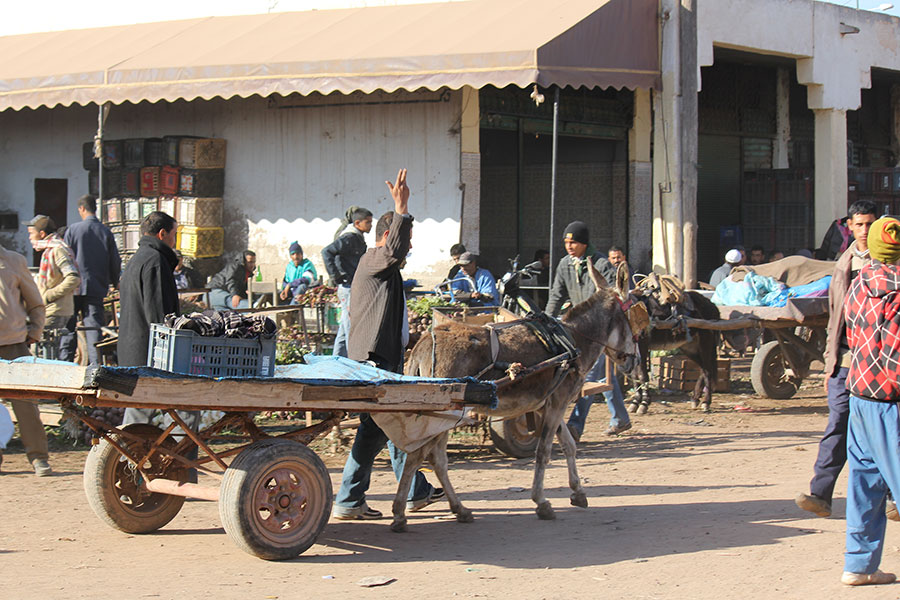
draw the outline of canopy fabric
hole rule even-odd
[[[280,94],[339,93],[472,87],[518,85],[649,88],[659,86],[658,0],[474,0],[457,2],[207,18],[0,37],[0,110],[108,102],[114,103],[186,99]]]

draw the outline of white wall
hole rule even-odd
[[[785,56],[797,59],[798,80],[809,87],[808,103],[810,109],[857,110],[860,105],[860,89],[871,87],[870,68],[876,67],[900,71],[900,18],[869,11],[862,11],[812,0],[699,0],[698,5],[698,67],[713,65],[713,45],[756,53]],[[858,28],[860,33],[841,34],[841,23]]]
[[[461,208],[459,126],[460,108],[459,93],[451,93],[448,101],[435,101],[440,95],[402,93],[387,95],[268,100],[260,98],[114,106],[106,123],[106,139],[186,134],[224,138],[228,141],[225,196],[226,250],[240,250],[245,238],[258,254],[266,279],[275,278],[287,259],[287,246],[296,239],[320,268],[319,250],[330,241],[345,208],[353,204],[368,207],[377,216],[393,208],[384,180],[394,178],[400,166],[408,168],[411,191],[410,211],[416,218],[412,252],[405,275],[425,280],[438,280],[446,271],[449,246],[459,241]],[[33,213],[33,178],[64,178],[69,180],[69,222],[76,220],[75,202],[87,189],[87,175],[81,165],[81,144],[91,139],[96,129],[96,108],[74,107],[0,113],[0,211],[6,207],[18,211],[23,222]],[[24,230],[13,239],[0,240],[5,245],[24,250],[27,240]],[[281,105],[300,105],[304,108],[277,108]]]

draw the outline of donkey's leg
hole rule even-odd
[[[570,504],[586,509],[588,505],[586,496],[577,472],[576,459],[576,444],[567,427],[561,424],[557,431],[557,437],[566,457],[567,463],[570,487],[573,491],[570,497]]]
[[[704,386],[703,384],[701,407],[704,412],[710,412],[711,408],[711,403],[712,387],[710,374],[708,370],[701,370],[702,377],[698,379],[698,384],[702,379]]]
[[[462,505],[450,481],[448,473],[448,468],[447,445],[449,437],[449,431],[440,435],[431,448],[430,455],[430,461],[434,469],[435,473],[443,488],[449,502],[451,510],[456,516],[458,522],[465,523],[471,522],[475,519],[471,510]]]
[[[407,498],[408,498],[410,488],[418,470],[423,461],[425,454],[423,447],[413,452],[407,454],[407,456],[392,507],[393,521],[390,527],[393,532],[403,532],[407,531],[407,520],[405,515]]]
[[[569,397],[556,392],[545,402],[542,429],[536,450],[534,478],[532,488],[532,500],[537,504],[536,513],[539,518],[545,520],[555,519],[555,515],[551,505],[544,495],[544,479],[546,467],[550,459],[552,448],[552,443],[557,430],[561,425],[563,416],[567,402],[563,401]]]

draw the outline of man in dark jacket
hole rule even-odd
[[[177,223],[174,218],[163,212],[153,211],[141,223],[141,236],[137,251],[125,268],[120,285],[120,318],[119,323],[118,362],[120,366],[144,366],[148,364],[148,356],[151,323],[163,323],[167,314],[179,313],[179,301],[173,273],[178,260],[173,249],[176,242]],[[155,411],[151,409],[126,408],[123,425],[134,423],[150,423]],[[199,422],[199,411],[178,411],[179,415],[192,427]],[[167,415],[166,426],[171,419]],[[174,433],[182,433],[179,428]]]
[[[178,312],[179,306],[173,272],[178,260],[173,250],[176,234],[176,220],[165,213],[156,211],[149,214],[141,224],[141,236],[136,253],[129,262],[124,272],[120,287],[121,304],[119,325],[118,362],[120,366],[143,366],[147,364],[150,329],[150,323],[163,323],[166,315]]]
[[[407,213],[409,192],[406,182],[406,169],[401,169],[394,185],[386,181],[395,203],[395,210],[382,216],[376,227],[376,247],[369,249],[360,260],[353,280],[350,305],[349,359],[367,361],[383,369],[402,373],[405,332],[408,338],[407,312],[400,268],[411,246],[412,217]],[[406,454],[389,443],[386,435],[367,413],[362,413],[354,442],[343,471],[341,487],[335,499],[334,517],[343,520],[381,518],[382,512],[369,508],[365,501],[374,459],[384,446],[389,445],[393,469],[398,480],[402,476]],[[419,510],[443,497],[444,491],[430,485],[421,472],[417,472],[414,483],[410,487],[407,510]]]
[[[100,339],[100,329],[104,324],[103,301],[109,290],[110,285],[118,287],[121,268],[121,259],[112,232],[96,218],[96,198],[86,195],[78,199],[78,212],[83,220],[68,227],[63,241],[73,252],[81,277],[81,283],[74,296],[74,314],[69,320],[66,327],[68,331],[60,340],[60,360],[73,361],[78,338],[75,333],[78,314],[82,316],[86,336],[88,358],[91,365],[100,364],[96,344]]]
[[[364,208],[353,206],[347,212],[334,241],[323,249],[321,253],[325,267],[333,284],[337,287],[337,293],[341,309],[340,320],[335,340],[333,354],[340,356],[348,356],[347,344],[350,328],[350,295],[351,285],[360,260],[367,248],[364,235],[372,230],[372,212]]]
[[[616,270],[607,259],[599,251],[589,255],[589,230],[585,223],[578,220],[569,224],[564,231],[564,243],[567,255],[560,260],[554,278],[545,312],[554,317],[558,315],[565,301],[569,299],[574,306],[588,299],[596,290],[588,272],[590,261],[610,287],[615,285]],[[615,435],[631,428],[630,418],[624,403],[624,397],[617,378],[612,376],[612,391],[603,392],[611,417],[607,435]],[[583,431],[588,412],[593,401],[593,396],[585,396],[577,401],[567,425],[575,440],[579,441]],[[606,381],[605,356],[601,356],[586,376],[586,382]]]
[[[256,268],[256,254],[250,250],[245,250],[241,256],[226,266],[212,277],[208,284],[210,290],[210,300],[213,308],[217,310],[230,310],[250,307],[247,298],[248,278],[254,275]]]

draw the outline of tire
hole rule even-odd
[[[331,481],[325,466],[317,455],[304,445],[291,440],[269,439],[256,442],[240,453],[226,470],[220,489],[219,510],[224,529],[235,544],[245,552],[266,560],[283,560],[295,557],[313,545],[330,518],[333,499]]]
[[[83,481],[88,503],[97,516],[111,527],[129,533],[137,534],[153,532],[167,524],[177,515],[185,501],[185,497],[150,492],[142,488],[140,474],[130,468],[129,462],[105,438],[89,452],[85,465]],[[116,442],[136,455],[143,454],[162,433],[162,429],[146,424],[133,424],[125,427],[125,431],[142,437],[145,441],[140,443],[120,435],[111,436]],[[161,456],[157,452],[151,460],[148,472],[158,477],[184,482],[188,479],[188,469],[177,463],[165,466],[160,463]],[[169,436],[161,446],[165,448],[173,448],[177,443]]]
[[[752,385],[757,394],[774,399],[787,399],[793,397],[798,390],[801,379],[787,374],[788,366],[784,358],[782,350],[777,341],[771,341],[762,345],[755,355],[751,364],[751,379]]]
[[[526,458],[534,456],[539,440],[539,426],[534,432],[528,431],[526,415],[505,419],[490,419],[490,437],[496,448],[505,455],[516,458]],[[540,423],[542,411],[535,411],[535,419]]]

